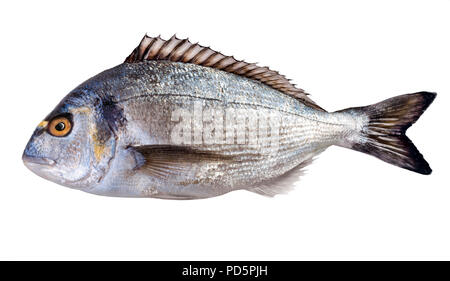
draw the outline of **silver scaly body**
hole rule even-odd
[[[141,63],[123,64],[102,73],[73,91],[88,90],[101,94],[112,96],[114,102],[123,109],[126,125],[119,130],[115,156],[111,163],[110,171],[99,184],[88,191],[104,195],[173,198],[199,198],[215,196],[237,189],[259,190],[257,185],[277,178],[318,154],[331,145],[341,142],[359,126],[364,122],[364,117],[355,118],[345,113],[329,113],[313,109],[295,99],[254,80],[210,68],[190,64],[151,61]],[[241,109],[250,115],[254,113],[258,120],[271,114],[276,114],[274,120],[280,120],[279,135],[259,134],[259,126],[245,126],[246,133],[245,144],[238,144],[236,138],[232,144],[205,144],[203,140],[198,144],[192,139],[191,146],[198,149],[234,156],[236,161],[229,163],[204,163],[194,164],[188,173],[184,173],[163,179],[129,171],[138,163],[125,147],[131,146],[162,144],[172,144],[171,135],[178,122],[171,121],[173,113],[180,108],[193,112],[195,104],[200,102],[203,110],[213,109],[226,112],[231,108],[237,111]],[[224,126],[223,140],[231,128]],[[248,136],[258,136],[257,141],[250,140]],[[235,135],[236,131],[238,124],[233,122]],[[102,93],[106,88],[108,93]]]

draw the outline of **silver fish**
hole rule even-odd
[[[406,137],[405,132],[420,116],[435,98],[436,93],[422,92],[398,96],[373,105],[328,112],[313,102],[304,91],[296,87],[280,74],[267,68],[244,62],[174,36],[169,40],[145,36],[139,45],[124,62],[93,77],[72,90],[36,128],[23,153],[23,161],[28,168],[39,176],[65,186],[100,195],[130,197],[149,197],[169,199],[191,199],[211,197],[242,189],[269,196],[285,192],[297,178],[302,168],[310,163],[314,157],[333,144],[369,154],[394,165],[423,174],[431,174],[431,168],[410,140]]]

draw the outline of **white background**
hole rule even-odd
[[[0,259],[162,259],[175,260],[202,259],[349,260],[450,259],[450,194],[448,158],[450,71],[450,1],[203,1],[126,1],[120,4],[112,2],[76,1],[2,1],[0,5],[1,121]],[[330,148],[313,163],[291,193],[270,199],[244,191],[233,192],[224,196],[205,200],[181,201],[101,197],[62,187],[38,177],[26,169],[21,160],[22,151],[35,127],[71,89],[97,73],[121,63],[135,47],[146,32],[168,38],[174,33],[238,58],[266,65],[286,75],[308,92],[319,105],[331,111],[374,103],[392,96],[424,90],[438,92],[436,100],[408,134],[433,168],[433,175],[424,176],[401,169],[364,154],[337,147]]]

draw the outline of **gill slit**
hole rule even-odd
[[[114,145],[113,154],[108,160],[106,166],[105,172],[101,175],[97,181],[97,184],[99,184],[106,176],[109,172],[110,171],[111,163],[115,158],[115,157],[117,153],[118,144],[117,146],[118,140],[118,136],[109,123],[108,121],[107,123],[108,127],[114,136]]]

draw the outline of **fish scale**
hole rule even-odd
[[[177,73],[178,77],[192,77],[196,84],[192,93],[185,89],[180,89],[178,83],[161,82],[163,86],[157,85],[149,91],[134,92],[133,96],[120,96],[127,101],[125,106],[130,113],[127,119],[130,123],[137,121],[134,117],[141,119],[149,119],[154,118],[153,111],[143,111],[142,108],[150,108],[158,99],[163,98],[165,104],[175,103],[180,106],[185,106],[194,102],[193,100],[200,100],[206,103],[218,102],[225,112],[227,107],[231,105],[235,108],[240,106],[245,108],[249,106],[277,111],[281,114],[292,117],[299,118],[296,123],[282,128],[287,131],[297,130],[298,132],[289,132],[274,141],[280,142],[281,149],[266,152],[257,164],[259,169],[255,169],[255,157],[249,161],[239,161],[235,164],[221,169],[212,169],[211,174],[226,173],[232,182],[237,182],[232,186],[239,187],[260,182],[266,179],[279,176],[298,165],[305,160],[297,155],[314,151],[321,141],[325,143],[319,147],[324,147],[330,145],[330,140],[342,133],[341,124],[335,125],[329,117],[321,120],[324,124],[330,124],[330,128],[326,127],[320,130],[314,130],[320,122],[317,113],[312,110],[300,111],[295,111],[303,106],[290,98],[286,97],[287,101],[277,98],[277,103],[273,103],[275,93],[256,95],[241,91],[243,82],[246,86],[249,81],[241,81],[239,77],[233,77],[238,81],[234,81],[229,77],[221,84],[226,86],[220,91],[216,88],[218,84],[213,80],[203,78],[202,83],[198,83],[198,77],[204,77],[213,71],[194,65],[185,66],[175,63],[173,72],[164,69],[163,73]],[[219,152],[224,151],[237,155],[249,152],[238,145],[218,145],[199,147],[205,150]],[[263,85],[250,85],[251,90],[262,91]],[[168,121],[170,112],[161,112],[165,117],[155,119]],[[158,132],[157,136],[168,136],[171,129],[170,127],[164,132]],[[197,68],[194,76],[181,75],[185,72],[192,72],[193,68]],[[150,65],[150,69],[155,69],[155,62],[147,62],[143,65]],[[272,139],[258,139],[262,143],[271,143]],[[214,77],[226,76],[227,73],[214,73]],[[239,93],[239,98],[230,98],[231,93]],[[158,143],[168,143],[167,139],[154,140]],[[145,132],[147,124],[144,122],[140,131]],[[211,178],[210,174],[205,173],[205,179]],[[331,127],[338,127],[337,131],[330,130]],[[174,79],[169,74],[165,79]],[[202,179],[196,178],[191,181],[202,181]],[[312,113],[306,118],[300,116]],[[142,66],[137,66],[139,73]],[[220,185],[223,179],[215,184]],[[190,99],[190,103],[186,103],[186,99]],[[162,67],[167,67],[167,62]],[[146,139],[143,143],[148,144]],[[192,82],[186,81],[189,85]],[[280,168],[274,169],[277,165]],[[165,89],[160,91],[160,87]],[[136,102],[136,106],[131,105]]]
[[[206,47],[173,37],[167,40],[145,36],[137,48],[120,64],[89,79],[71,91],[37,127],[26,147],[22,157],[26,166],[35,173],[58,184],[100,195],[131,197],[151,197],[167,199],[191,199],[211,197],[242,189],[269,196],[286,192],[313,158],[331,146],[336,145],[363,152],[400,167],[423,174],[431,174],[431,168],[417,149],[405,135],[406,130],[415,122],[435,98],[436,93],[422,92],[398,96],[373,105],[328,112],[315,103],[302,89],[296,87],[284,76],[273,70],[227,56]]]

